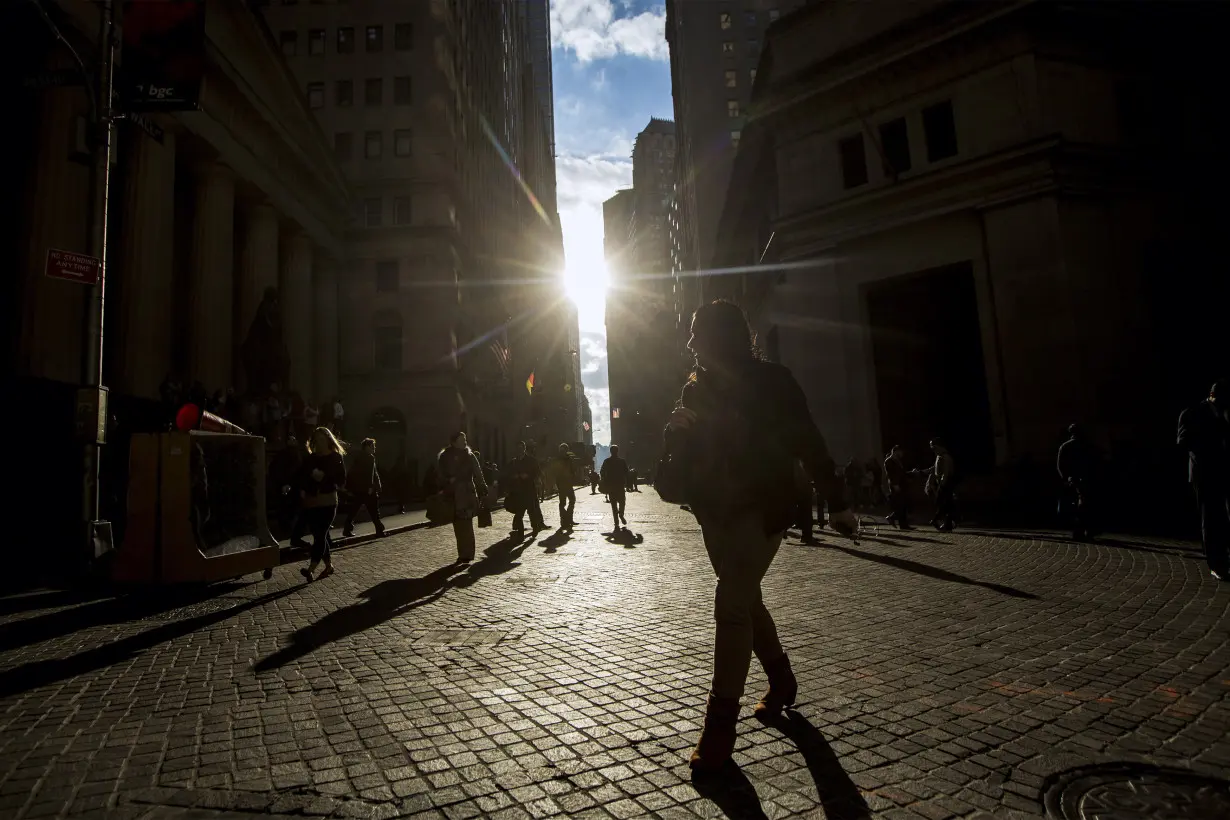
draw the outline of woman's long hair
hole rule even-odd
[[[692,326],[693,335],[702,335],[713,342],[716,358],[708,367],[719,369],[734,368],[751,361],[763,360],[764,356],[755,343],[755,335],[742,308],[730,300],[718,299],[700,307],[694,312]],[[696,381],[702,369],[696,366],[689,377],[689,381]]]
[[[308,453],[317,454],[314,445],[318,435],[322,435],[326,437],[331,450],[342,456],[346,456],[346,450],[342,442],[339,441],[328,427],[320,426],[315,428],[308,442]]]

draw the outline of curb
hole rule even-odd
[[[401,534],[430,527],[432,522],[425,521],[412,524],[386,528],[382,537],[372,533],[333,539],[333,549],[340,551],[360,546],[364,544],[380,540],[384,537]],[[288,544],[280,547],[280,564],[284,565],[291,562],[305,558],[310,553],[305,549],[291,546]]]

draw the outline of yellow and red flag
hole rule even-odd
[[[525,384],[528,393],[532,394],[535,382],[535,375],[532,371]]]

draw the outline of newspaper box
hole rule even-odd
[[[219,581],[261,571],[267,579],[279,562],[279,546],[267,527],[265,483],[266,479],[265,440],[259,436],[195,431],[136,435],[131,439],[127,523],[123,544],[115,555],[114,576],[117,581],[168,583]]]

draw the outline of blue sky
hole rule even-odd
[[[551,15],[558,195],[568,269],[574,280],[601,276],[602,234],[601,204],[619,189],[632,186],[631,149],[636,135],[652,117],[673,119],[667,44],[664,37],[665,4],[651,0],[551,0]],[[610,437],[605,341],[599,299],[591,298],[578,306],[581,315],[583,383],[593,411],[595,442],[609,443]]]

